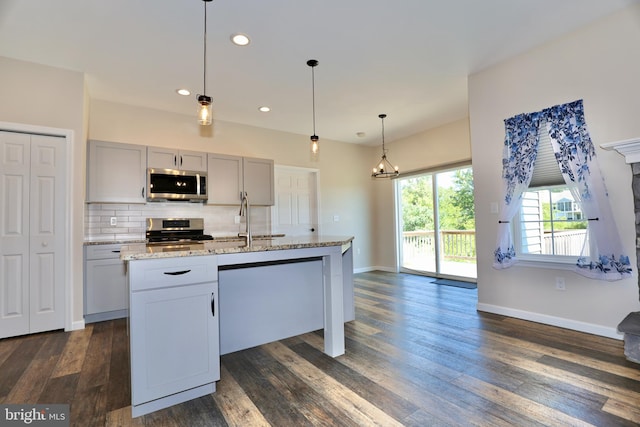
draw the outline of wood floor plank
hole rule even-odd
[[[47,339],[46,335],[37,334],[32,336],[28,336],[15,341],[16,345],[0,367],[0,372],[3,372],[0,376],[0,397],[4,402],[7,396],[11,393],[12,389],[23,375],[44,343]]]
[[[260,411],[268,422],[272,425],[284,425],[291,424],[299,426],[311,425],[302,413],[294,406],[288,407],[279,403],[287,401],[287,391],[276,388],[265,376],[260,373],[259,369],[254,362],[255,359],[260,358],[263,346],[225,355],[221,359],[227,369]]]
[[[125,407],[110,411],[106,415],[105,423],[105,427],[144,427],[145,425],[143,417],[132,418],[131,406]]]
[[[221,379],[218,384],[216,393],[213,394],[213,399],[217,403],[223,414],[225,419],[230,426],[237,427],[251,426],[262,427],[268,427],[270,425],[241,387],[223,365],[221,368]]]
[[[459,385],[503,407],[515,409],[516,411],[525,415],[531,419],[546,425],[557,426],[592,426],[590,424],[551,408],[537,403],[511,392],[466,375],[464,375],[454,381]]]
[[[79,390],[92,389],[97,386],[106,384],[108,380],[112,347],[113,329],[113,323],[107,322],[98,322],[93,325],[93,330],[88,343],[80,374],[78,388]]]
[[[53,378],[79,373],[82,369],[87,349],[93,330],[94,324],[90,324],[83,329],[70,332],[69,336],[62,355],[52,375]]]
[[[127,327],[127,323],[125,319],[119,319],[111,322],[113,325],[113,335],[111,345],[107,389],[106,388],[107,400],[106,410],[109,412],[127,406],[131,405],[131,391],[130,368],[129,345],[129,339]]]
[[[401,426],[400,422],[373,405],[333,379],[325,375],[315,367],[279,342],[264,345],[264,348],[289,370],[295,373],[312,387],[322,390],[322,393],[328,397],[334,405],[341,408],[349,418],[360,425]]]
[[[608,399],[608,400],[603,407],[603,410],[608,413],[615,415],[620,418],[628,420],[633,423],[640,425],[640,406],[637,401],[634,405],[627,402],[621,402],[615,399]]]

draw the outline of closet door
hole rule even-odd
[[[65,184],[64,180],[65,140],[59,137],[33,135],[31,141],[30,207],[29,205],[30,231],[29,259],[30,263],[30,333],[55,329],[64,328],[64,283],[65,271],[64,252]]]
[[[30,135],[6,132],[0,132],[0,213],[0,338],[29,333],[29,231],[30,157]]]
[[[0,132],[0,334],[0,338],[62,328],[64,327],[64,267],[66,263],[64,259],[65,183],[65,156],[66,144],[64,138],[8,132]]]

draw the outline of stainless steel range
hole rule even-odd
[[[146,218],[146,237],[149,245],[164,245],[201,243],[214,238],[210,235],[204,234],[204,220],[201,218]]]

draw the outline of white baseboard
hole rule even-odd
[[[361,273],[379,270],[380,271],[384,271],[394,273],[398,271],[394,268],[390,267],[374,266],[369,266],[371,267],[366,267],[362,268],[354,269],[354,273]]]
[[[591,334],[615,339],[619,340],[623,340],[623,334],[619,333],[617,329],[573,320],[510,308],[488,304],[478,303],[476,310],[535,322]]]
[[[67,331],[80,330],[85,328],[85,323],[84,319],[82,320],[72,322],[71,327],[70,329],[66,330]]]

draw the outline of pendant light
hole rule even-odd
[[[206,47],[207,39],[207,3],[212,0],[203,0],[204,4],[204,34],[203,41],[204,51],[203,94],[197,96],[198,106],[198,123],[201,125],[212,125],[212,98],[206,95],[206,63],[207,65],[206,55],[207,51]]]
[[[381,119],[382,125],[382,156],[380,161],[378,165],[373,168],[372,175],[371,173],[372,178],[391,178],[396,176],[399,174],[399,170],[398,166],[393,166],[387,158],[386,153],[387,151],[385,147],[384,132],[384,119],[388,115],[384,114],[380,114],[378,117]]]
[[[319,138],[316,134],[315,127],[315,90],[314,69],[318,64],[317,60],[312,59],[307,61],[307,66],[311,67],[312,75],[312,101],[313,123],[313,134],[310,138],[310,148],[312,157],[316,158],[319,153]]]

